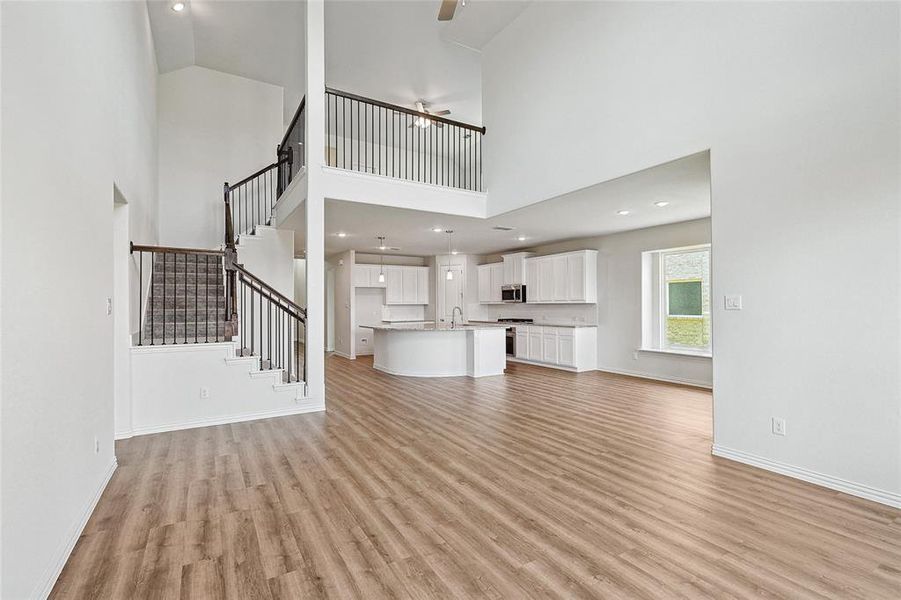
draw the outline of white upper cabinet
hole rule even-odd
[[[597,303],[597,250],[583,250],[573,252],[530,258],[525,259],[527,303]]]
[[[504,284],[505,263],[495,263],[491,264],[483,265],[478,266],[478,298],[480,303],[502,303],[502,299],[501,288]]]
[[[525,258],[532,256],[532,253],[526,252],[520,252],[503,256],[503,275],[502,284],[506,285],[519,284],[525,284],[526,274]]]
[[[385,269],[387,282],[386,289],[386,304],[403,304],[403,267],[395,266],[390,266]]]
[[[386,281],[386,304],[393,305],[413,305],[429,303],[429,288],[428,284],[429,274],[429,267],[391,265],[385,267]]]
[[[363,287],[386,288],[386,282],[379,282],[378,277],[383,268],[379,265],[361,264],[355,264],[353,268],[353,279],[354,287]]]

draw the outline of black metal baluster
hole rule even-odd
[[[167,254],[162,253],[163,263],[163,273],[162,277],[163,285],[163,327],[162,325],[163,333],[163,345],[167,344],[166,343],[166,312],[167,296],[166,275],[167,259],[166,261]]]
[[[361,136],[360,135],[360,103],[361,102],[357,101],[357,121],[356,125],[357,131],[357,137],[354,143],[356,147],[357,153],[357,166],[356,170],[361,170],[360,155]],[[353,130],[353,123],[352,125],[352,132]]]
[[[185,297],[185,304],[183,324],[184,323],[183,341],[186,345],[187,341],[187,308],[186,304],[187,292],[187,255],[185,254],[184,274],[183,283],[183,293]],[[176,290],[175,301],[175,313],[177,316],[177,309],[178,303],[177,292]],[[178,254],[175,255],[176,263],[176,284],[177,286],[178,267],[177,260]]]
[[[155,331],[155,281],[154,281],[156,273],[155,256],[154,252],[150,252],[151,259],[150,298],[151,326],[151,345],[154,345]]]
[[[195,307],[195,343],[198,343],[198,334],[197,330],[198,318],[198,306],[199,270],[199,255],[195,254],[194,256],[195,270]],[[187,298],[186,300],[186,309],[187,307]]]
[[[209,305],[209,278],[205,276],[205,305]],[[208,344],[209,340],[209,320],[205,318],[205,340]],[[208,273],[209,271],[209,255],[205,255],[205,272]],[[195,329],[198,327],[195,325]]]
[[[259,329],[260,341],[260,351],[261,361],[263,354],[264,350],[263,337],[263,312],[262,307],[263,291],[262,286],[258,291],[258,295],[260,323]]]
[[[255,355],[254,354],[254,329],[255,325],[254,320],[254,311],[253,294],[255,289],[251,283],[248,284],[250,311],[250,348],[251,356]]]
[[[332,166],[331,163],[329,150],[331,142],[331,138],[335,127],[332,122],[336,117],[331,109],[331,98],[334,96],[327,96],[326,103],[329,110],[329,117],[327,123],[327,143],[326,158],[327,166]]]
[[[143,337],[144,321],[143,304],[142,306],[143,296],[143,252],[139,251],[139,309],[138,313],[139,327],[139,346],[143,345],[142,341]]]

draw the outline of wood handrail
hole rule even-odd
[[[290,133],[298,121],[300,115],[303,111],[305,106],[305,97],[304,95],[289,125],[286,130],[284,135],[280,143],[277,148],[277,153],[282,153]]]
[[[232,190],[237,188],[262,175],[268,171],[288,162],[287,158],[281,159],[271,164],[264,167],[235,184],[228,184],[228,189]]]
[[[420,112],[416,110],[350,93],[326,87],[326,93],[357,101],[423,118],[435,122],[439,122],[444,124],[458,127],[469,130],[478,132],[484,135],[487,129],[484,126],[480,127],[457,121],[428,113]]]
[[[209,255],[224,256],[225,252],[222,250],[215,250],[192,248],[187,248],[147,245],[137,245],[132,242],[130,245],[130,252],[133,253],[136,251],[172,254],[194,254]]]
[[[254,284],[265,290],[268,295],[274,296],[287,305],[287,308],[298,314],[293,316],[295,316],[305,323],[306,319],[306,310],[298,305],[261,279],[240,265],[236,264],[234,266],[235,270],[248,279]]]

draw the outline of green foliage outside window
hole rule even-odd
[[[701,316],[703,308],[702,287],[702,280],[685,280],[681,281],[668,281],[668,315],[687,316]]]

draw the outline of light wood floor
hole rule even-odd
[[[598,373],[573,374],[514,363],[504,378],[421,380],[399,378],[372,371],[371,361],[328,358],[328,412],[133,438],[117,445],[120,465],[54,590],[52,598],[514,598],[675,598],[680,597],[901,598],[901,512],[710,456],[711,398],[706,391]]]

